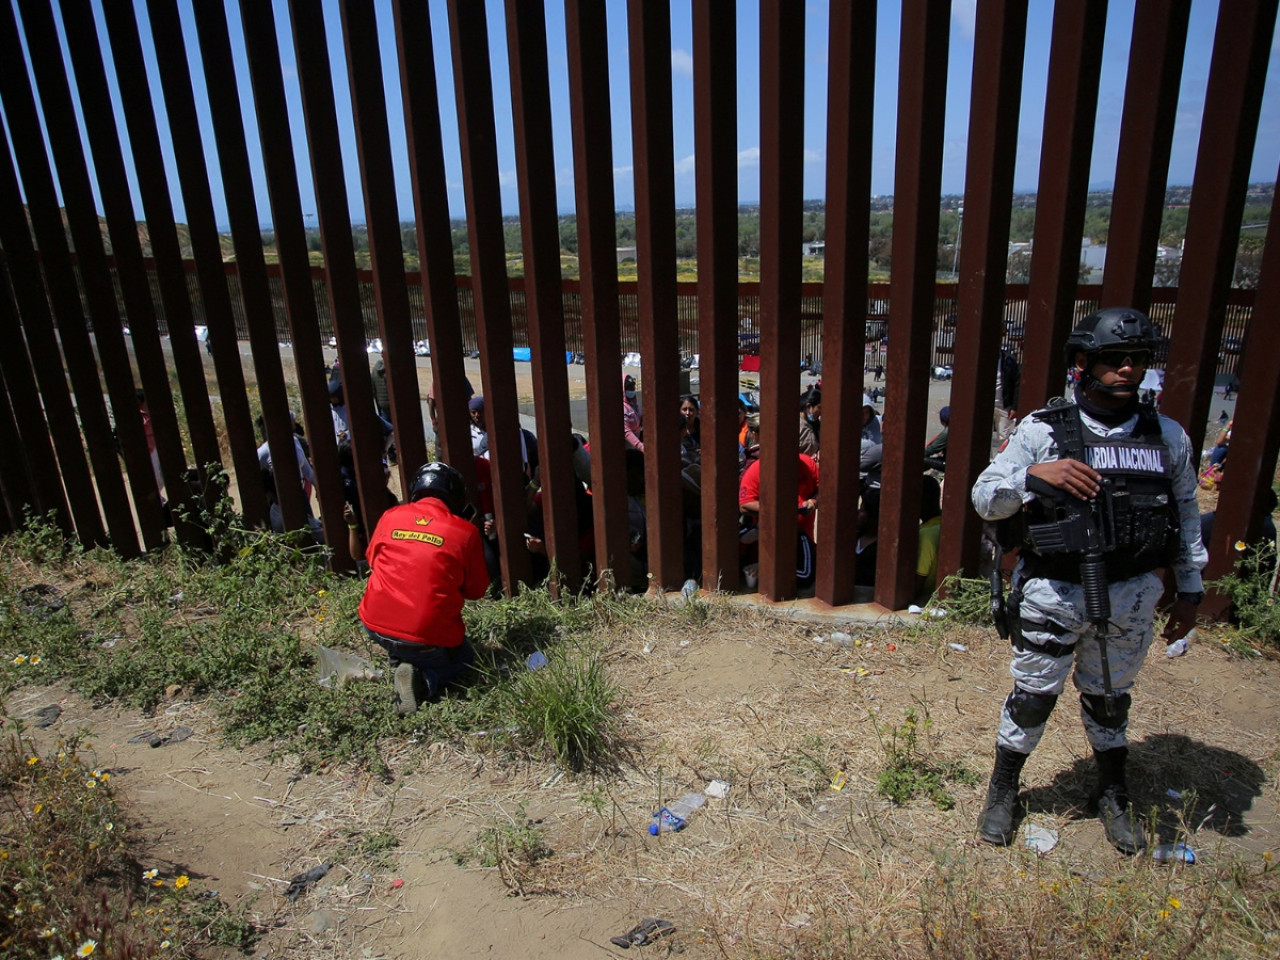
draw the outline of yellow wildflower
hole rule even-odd
[[[86,787],[90,789],[94,789],[98,785],[96,780],[90,777],[86,782]]]
[[[1270,850],[1266,850],[1262,855],[1265,862],[1270,863],[1274,860],[1274,853]]]
[[[1160,910],[1158,915],[1161,920],[1167,919],[1171,915],[1169,910]]]
[[[21,665],[27,662],[27,657],[24,655],[18,655],[13,658],[12,663],[15,665]]]
[[[184,874],[176,878],[174,882],[175,889],[182,889],[189,884],[189,877]]]
[[[1180,909],[1181,905],[1180,899],[1174,896],[1170,896],[1167,901],[1170,907],[1174,909]]]
[[[39,757],[33,756],[28,759],[27,764],[29,766],[35,766],[39,761]]]
[[[97,941],[92,939],[88,939],[80,946],[76,953],[76,957],[84,958],[88,957],[95,952],[97,945]]]
[[[164,880],[158,879],[153,881],[153,887],[164,887]]]
[[[41,661],[41,657],[37,655],[30,656],[29,663],[32,665],[38,665]]]
[[[154,879],[158,874],[158,869],[154,868],[143,872],[143,878],[149,880]]]
[[[167,939],[162,941],[160,945],[160,949],[168,949],[172,943]]]
[[[49,927],[41,931],[40,936],[43,939],[51,939],[57,932],[57,927]]]

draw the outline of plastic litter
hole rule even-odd
[[[326,688],[341,687],[351,680],[362,679],[376,679],[382,677],[384,672],[381,668],[374,667],[371,661],[358,655],[323,646],[318,646],[316,671],[319,685]]]
[[[1166,791],[1166,796],[1173,799],[1178,800],[1182,799],[1182,793],[1175,789],[1171,788]]]
[[[628,949],[632,946],[644,946],[654,942],[661,937],[671,934],[676,928],[672,922],[660,918],[646,918],[625,934],[611,938],[610,942],[624,949]]]
[[[664,832],[677,832],[684,829],[690,816],[705,803],[705,796],[700,793],[690,793],[660,809],[653,816],[648,832],[654,836]]]
[[[62,711],[62,707],[57,704],[52,704],[42,708],[31,716],[35,721],[33,725],[37,728],[42,729],[47,728],[57,721]]]
[[[968,652],[968,647],[964,645],[959,643],[952,642],[947,645],[953,650],[959,652]]]
[[[854,638],[850,634],[840,631],[835,631],[829,636],[830,641],[838,646],[845,647],[852,646]]]
[[[705,788],[705,792],[707,796],[718,799],[723,799],[727,797],[730,791],[730,784],[721,780],[716,779],[710,781]]]
[[[306,889],[324,877],[332,867],[332,863],[323,863],[292,878],[286,891],[286,896],[291,902],[297,900]]]
[[[686,604],[693,604],[696,599],[698,591],[698,585],[695,579],[689,579],[684,582],[681,591],[681,595]]]
[[[1051,829],[1028,824],[1024,828],[1024,842],[1028,848],[1042,855],[1049,853],[1057,845],[1059,837],[1058,832]]]
[[[549,662],[546,654],[541,651],[535,651],[528,656],[526,663],[527,667],[530,672],[535,672],[546,666]]]
[[[838,792],[843,790],[848,781],[847,774],[843,771],[838,771],[833,777],[831,785],[832,789]]]
[[[1179,862],[1193,864],[1197,862],[1197,858],[1193,849],[1182,841],[1175,843],[1165,843],[1158,846],[1152,851],[1152,859],[1156,862],[1162,863]]]
[[[1197,635],[1197,631],[1194,627],[1182,638],[1166,646],[1165,654],[1169,658],[1175,658],[1180,657],[1186,654],[1191,644]]]

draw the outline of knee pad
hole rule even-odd
[[[1113,699],[1114,713],[1108,717],[1107,710],[1107,698],[1101,694],[1087,694],[1081,693],[1080,700],[1082,709],[1098,726],[1109,729],[1118,729],[1126,725],[1132,697],[1127,693]]]
[[[1020,728],[1027,729],[1038,727],[1046,722],[1055,706],[1058,695],[1033,693],[1016,686],[1006,701],[1005,707],[1012,721]]]

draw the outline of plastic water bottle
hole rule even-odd
[[[698,591],[698,585],[695,579],[687,579],[683,585],[681,591],[681,596],[686,604],[693,604],[696,599]]]
[[[656,836],[661,832],[680,831],[685,827],[690,816],[705,803],[705,796],[700,793],[690,793],[662,808],[653,815],[653,821],[649,827],[649,834]]]

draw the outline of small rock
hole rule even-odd
[[[308,924],[312,932],[316,934],[322,934],[334,929],[338,926],[339,919],[335,914],[327,910],[317,910],[308,917]]]
[[[165,690],[165,697],[168,699],[172,699],[176,697],[181,693],[183,688],[180,684],[169,684]]]

